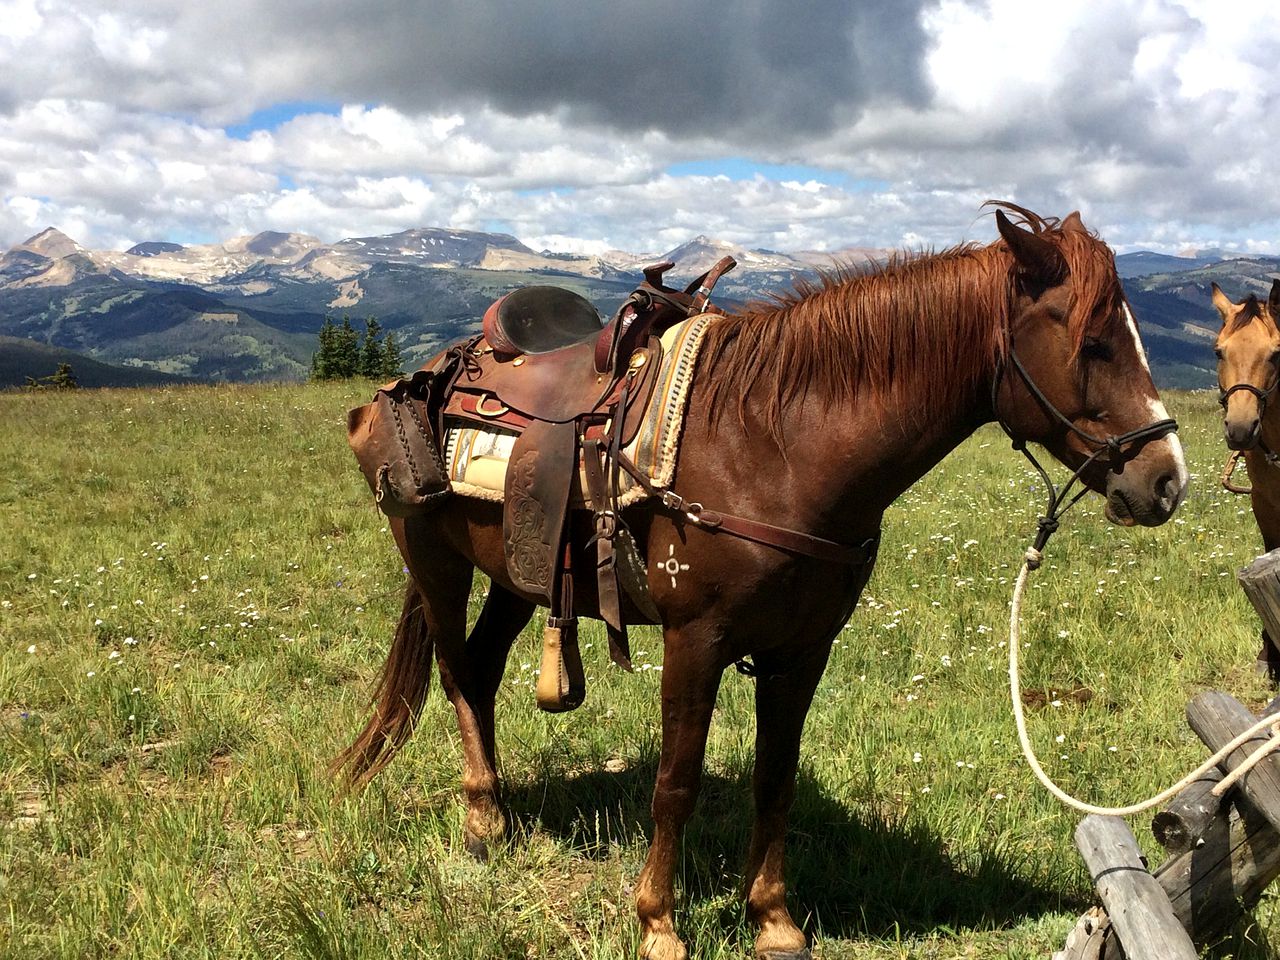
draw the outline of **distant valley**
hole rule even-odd
[[[857,248],[831,253],[785,253],[743,249],[702,236],[659,254],[610,253],[588,256],[535,251],[509,235],[423,227],[380,237],[348,238],[332,244],[307,235],[266,232],[217,244],[188,246],[162,241],[143,241],[126,252],[90,250],[51,228],[0,255],[0,334],[119,367],[205,381],[291,380],[305,377],[323,318],[349,315],[355,323],[371,315],[396,336],[411,368],[452,340],[476,330],[485,307],[504,291],[532,283],[553,283],[577,290],[608,316],[640,279],[641,267],[665,258],[677,262],[671,276],[686,282],[728,252],[739,260],[738,268],[722,280],[716,292],[722,302],[740,303],[789,287],[797,277],[837,263],[881,259],[884,251]],[[1215,280],[1234,298],[1251,291],[1265,296],[1280,268],[1280,258],[1241,259],[1217,254],[1183,258],[1139,251],[1116,258],[1159,381],[1163,386],[1202,387],[1214,383],[1212,345],[1218,319],[1209,302],[1209,284]],[[48,357],[26,350],[19,361],[15,341],[0,339],[0,386],[53,372],[21,369],[24,363],[45,364]]]

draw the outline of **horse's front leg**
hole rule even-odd
[[[1257,451],[1251,451],[1246,458],[1252,490],[1251,503],[1253,513],[1264,543],[1264,552],[1269,552],[1280,546],[1280,491],[1273,476],[1277,469]],[[1277,645],[1277,638],[1272,638],[1265,626],[1261,631],[1261,645],[1257,660],[1257,669],[1273,683],[1280,681],[1280,649]]]
[[[681,831],[692,813],[700,786],[708,731],[722,672],[713,655],[713,642],[702,630],[687,627],[680,630],[668,630],[664,638],[665,652],[662,679],[662,746],[652,803],[654,832],[648,856],[636,886],[636,905],[641,927],[640,956],[646,960],[685,960],[688,952],[674,930],[674,878]]]
[[[809,960],[805,933],[793,922],[785,902],[784,856],[787,821],[794,795],[802,728],[815,691],[830,654],[830,640],[823,638],[794,656],[760,655],[755,658],[758,674],[756,690],[757,737],[753,786],[755,817],[745,882],[748,916],[761,927],[754,946],[760,960]]]

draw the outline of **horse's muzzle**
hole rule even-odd
[[[1189,479],[1180,444],[1175,435],[1168,438],[1168,454],[1151,457],[1145,456],[1138,457],[1121,473],[1110,472],[1107,479],[1105,516],[1112,522],[1124,526],[1156,526],[1168,521],[1186,496]]]
[[[1236,451],[1250,450],[1256,446],[1261,436],[1261,420],[1257,417],[1250,419],[1245,418],[1224,420],[1224,431],[1226,443],[1229,449]]]

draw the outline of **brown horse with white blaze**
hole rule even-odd
[[[1186,494],[1187,474],[1180,445],[1168,426],[1108,447],[1105,441],[1166,419],[1108,248],[1072,214],[1058,222],[1010,204],[997,204],[998,240],[986,246],[964,245],[937,254],[897,257],[881,269],[837,272],[765,306],[715,320],[703,345],[672,487],[684,501],[850,545],[877,542],[885,509],[981,424],[998,419],[1017,440],[1040,443],[1106,499],[1106,517],[1118,524],[1165,523]],[[675,930],[673,882],[681,833],[698,795],[709,725],[724,668],[750,656],[756,668],[755,816],[745,875],[747,913],[758,926],[756,956],[777,960],[808,958],[806,939],[785,903],[784,846],[805,718],[835,637],[850,616],[873,568],[874,546],[859,564],[817,558],[731,536],[650,498],[623,513],[649,568],[648,584],[663,627],[662,744],[652,802],[653,840],[635,889],[643,958],[677,960],[688,955]],[[404,608],[367,727],[338,760],[360,782],[383,768],[409,735],[427,690],[433,647],[444,690],[455,708],[461,736],[468,844],[477,854],[504,832],[495,754],[494,703],[512,641],[533,615],[537,599],[515,588],[504,563],[502,505],[456,496],[425,517],[390,524],[410,573]],[[477,567],[492,580],[484,607],[468,636],[467,599]],[[592,571],[573,590],[577,613],[596,616],[594,569],[585,561],[573,569]],[[669,556],[679,558],[679,576],[665,572]]]
[[[1267,552],[1280,547],[1280,456],[1280,413],[1274,400],[1280,381],[1280,279],[1276,279],[1265,303],[1252,294],[1238,303],[1231,301],[1216,284],[1212,284],[1212,301],[1223,321],[1215,343],[1225,439],[1229,449],[1242,453],[1250,483],[1251,507]],[[1258,663],[1273,679],[1280,679],[1280,650],[1264,629]]]

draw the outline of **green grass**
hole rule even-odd
[[[610,667],[600,632],[588,633],[589,701],[567,717],[535,710],[536,621],[513,651],[499,706],[500,751],[515,830],[485,866],[462,850],[458,736],[447,702],[434,689],[414,742],[365,794],[341,798],[324,775],[325,762],[357,731],[399,607],[402,565],[345,446],[344,411],[365,398],[366,386],[196,388],[0,396],[0,922],[0,954],[13,957],[619,958],[638,946],[630,892],[645,853],[658,735],[659,636],[639,630],[634,676]],[[1029,470],[994,428],[982,430],[890,510],[876,575],[836,649],[808,722],[790,844],[791,904],[826,958],[1048,957],[1094,896],[1070,839],[1076,821],[1033,781],[1017,750],[1004,677],[1006,603],[1041,500]],[[1168,783],[1205,754],[1182,720],[1184,704],[1202,688],[1223,688],[1257,707],[1270,693],[1252,671],[1258,625],[1233,576],[1261,548],[1246,501],[1217,488],[1223,450],[1209,394],[1173,395],[1195,480],[1180,517],[1160,530],[1121,530],[1104,522],[1097,497],[1084,501],[1052,543],[1026,603],[1026,687],[1046,693],[1030,724],[1043,761],[1065,786],[1097,802],[1127,802]],[[749,957],[753,938],[737,896],[747,833],[752,742],[751,680],[727,674],[713,725],[704,793],[683,845],[678,922],[695,958]],[[1226,952],[1260,958],[1280,944],[1276,902],[1271,894]],[[1133,823],[1153,863],[1162,858],[1139,817]]]

